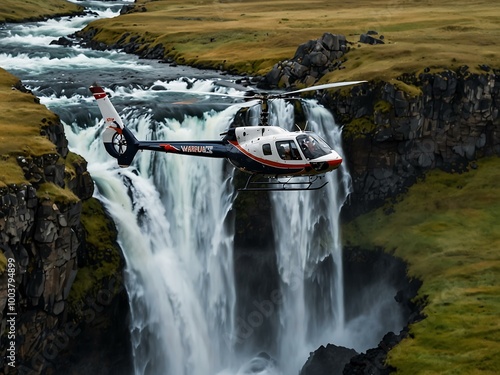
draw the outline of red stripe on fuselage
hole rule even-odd
[[[167,152],[179,153],[180,151],[179,149],[174,146],[173,146],[169,144],[161,144],[160,147],[161,147]]]
[[[334,169],[339,167],[343,160],[341,157],[340,159],[332,160],[330,160],[327,162],[329,166],[333,167]]]

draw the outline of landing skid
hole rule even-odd
[[[324,175],[318,176],[313,176],[305,177],[301,176],[282,178],[266,178],[256,175],[251,175],[243,188],[237,189],[240,191],[293,191],[316,190],[323,188],[329,182],[324,179]]]

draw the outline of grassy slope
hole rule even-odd
[[[242,72],[264,74],[277,61],[292,57],[298,45],[311,39],[316,39],[325,32],[340,33],[346,35],[349,41],[356,42],[360,34],[372,29],[384,35],[387,44],[374,46],[354,44],[345,70],[334,72],[324,79],[334,81],[350,79],[390,79],[404,72],[415,72],[428,66],[451,67],[466,64],[473,68],[480,64],[487,64],[498,67],[500,52],[497,43],[500,37],[500,5],[483,0],[472,2],[465,0],[363,0],[340,1],[320,0],[310,2],[289,0],[262,1],[164,0],[152,1],[138,0],[138,7],[144,7],[147,11],[125,15],[109,20],[100,20],[93,23],[94,27],[105,29],[97,36],[100,40],[110,43],[117,40],[123,33],[128,32],[141,37],[140,42],[149,43],[163,43],[170,51],[170,55],[188,63],[208,63],[215,67],[236,68]]]
[[[10,183],[20,183],[25,182],[24,175],[15,158],[20,155],[27,156],[38,156],[47,153],[52,153],[56,152],[55,145],[45,137],[40,135],[42,125],[46,124],[50,121],[54,122],[58,121],[57,116],[48,110],[46,107],[35,102],[35,97],[28,93],[24,93],[12,87],[19,80],[4,70],[0,69],[0,113],[3,113],[0,117],[0,186]]]
[[[389,354],[389,362],[398,368],[398,374],[500,374],[500,321],[498,317],[500,310],[500,164],[500,158],[494,157],[479,161],[479,168],[463,174],[449,174],[439,171],[430,172],[424,181],[417,183],[394,207],[394,214],[386,215],[383,208],[363,216],[345,226],[344,239],[347,243],[369,248],[382,246],[408,262],[410,274],[419,278],[424,282],[418,296],[428,296],[428,303],[424,310],[427,318],[411,327],[413,337],[405,340]]]
[[[48,17],[78,12],[84,9],[80,6],[64,0],[0,0],[0,22],[19,22],[28,19],[40,19],[44,17]]]

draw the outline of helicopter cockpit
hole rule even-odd
[[[328,154],[331,153],[331,149],[326,142],[316,135],[310,134],[299,134],[296,139],[304,155],[308,160],[315,159]]]

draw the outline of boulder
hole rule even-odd
[[[383,40],[379,39],[376,38],[366,33],[367,34],[361,34],[360,37],[359,42],[361,43],[374,45],[379,44],[385,44]]]
[[[272,88],[283,86],[287,87],[299,83],[308,85],[312,85],[324,75],[329,72],[341,68],[341,59],[347,51],[347,42],[345,36],[330,33],[326,33],[316,40],[310,40],[300,45],[291,60],[285,60],[275,64],[260,83],[260,87]]]
[[[299,375],[342,375],[345,365],[350,362],[351,359],[358,354],[355,350],[331,344],[327,344],[326,346],[321,346],[315,351],[311,353],[307,361],[302,368]]]

